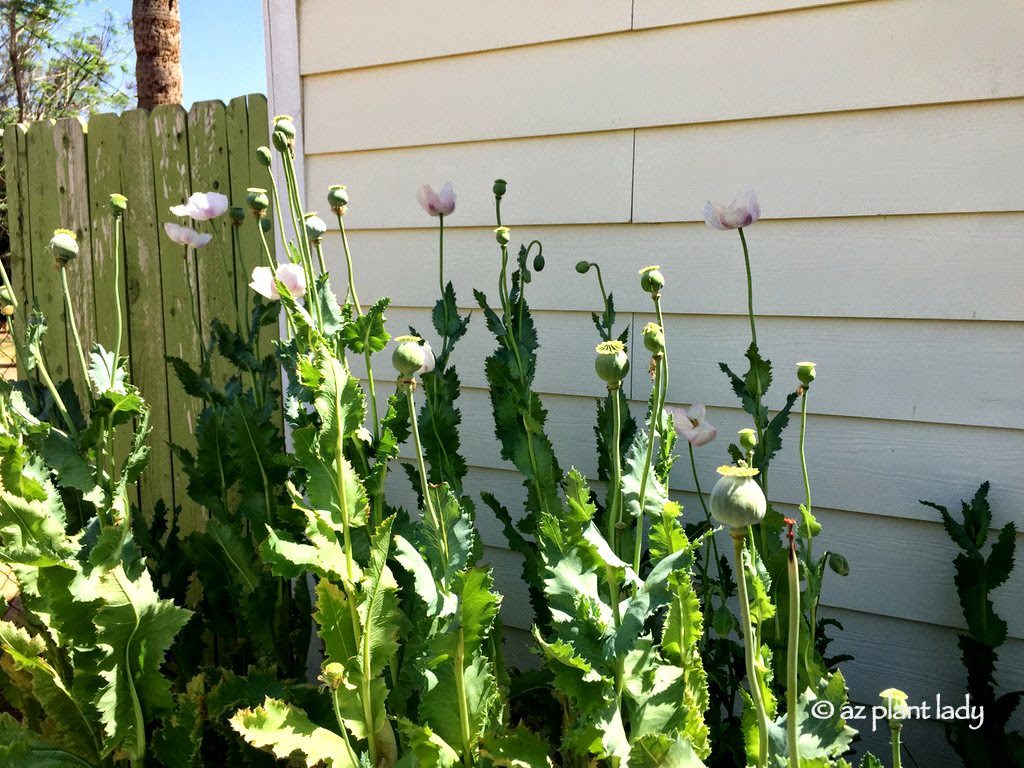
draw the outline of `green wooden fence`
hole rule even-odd
[[[202,403],[186,394],[164,361],[167,355],[179,356],[198,367],[200,348],[192,313],[197,313],[206,338],[213,317],[228,321],[234,317],[233,290],[247,290],[248,277],[241,265],[261,263],[259,234],[250,223],[240,229],[238,253],[233,251],[227,215],[213,222],[215,238],[195,259],[166,236],[162,223],[175,220],[167,208],[184,201],[192,191],[217,191],[227,195],[233,204],[244,205],[247,186],[266,186],[266,170],[258,165],[254,149],[268,143],[269,123],[265,96],[255,94],[236,98],[227,105],[219,101],[199,102],[186,112],[180,105],[92,116],[88,121],[69,119],[11,126],[4,130],[12,267],[16,289],[28,304],[36,300],[48,319],[47,359],[55,379],[71,378],[83,403],[86,385],[71,342],[55,262],[47,246],[54,229],[62,226],[77,233],[81,254],[68,268],[73,306],[86,349],[96,339],[111,349],[116,325],[112,286],[116,258],[120,260],[121,298],[133,380],[153,407],[152,460],[140,483],[140,508],[148,513],[158,501],[181,506],[183,525],[193,528],[200,520],[200,511],[186,493],[187,477],[176,469],[171,444],[193,447],[193,428]],[[128,196],[121,253],[115,255],[108,196],[116,191]],[[215,368],[216,378],[223,379],[228,371]],[[225,275],[222,254],[232,275]]]

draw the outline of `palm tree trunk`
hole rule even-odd
[[[182,99],[182,72],[180,64],[180,23],[179,0],[133,0],[132,7],[133,30],[136,53],[136,76],[139,107],[149,109],[161,104],[180,104]]]

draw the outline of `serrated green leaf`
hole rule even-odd
[[[542,738],[520,726],[513,730],[501,732],[493,732],[483,735],[482,754],[489,758],[492,764],[500,768],[553,768],[554,764],[549,754],[550,746]]]
[[[334,732],[316,725],[304,712],[282,701],[268,697],[260,707],[240,710],[230,720],[232,727],[250,744],[271,753],[277,758],[296,760],[308,768],[324,765],[334,768],[359,768],[359,762],[348,741]]]

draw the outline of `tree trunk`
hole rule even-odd
[[[138,107],[149,109],[161,104],[180,104],[182,100],[182,72],[180,64],[180,23],[179,0],[133,0],[132,7],[133,30],[136,53],[136,70]]]

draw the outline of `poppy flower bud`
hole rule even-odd
[[[503,226],[497,228],[494,230],[497,242],[502,246],[507,246],[510,241],[510,228]]]
[[[324,235],[327,230],[327,224],[314,212],[309,212],[304,215],[304,222],[307,235],[309,239],[315,243],[322,242]]]
[[[580,274],[586,274],[591,269],[592,263],[585,260],[581,260],[575,264],[575,270]]]
[[[247,188],[247,202],[250,208],[257,217],[264,217],[270,205],[269,197],[266,190],[261,188]]]
[[[120,218],[127,209],[127,199],[123,194],[113,193],[109,197],[109,202],[111,211],[115,218]]]
[[[290,145],[289,140],[284,134],[276,131],[271,133],[271,140],[274,148],[282,153],[288,151]]]
[[[349,202],[349,197],[345,185],[333,185],[329,187],[327,200],[332,210],[337,215],[343,215]]]
[[[757,444],[757,438],[755,430],[750,428],[746,428],[738,431],[739,441],[740,446],[744,453],[748,453],[754,450]]]
[[[55,257],[58,265],[62,267],[79,255],[79,247],[75,233],[67,229],[56,229],[49,243],[49,246]]]
[[[598,376],[609,385],[609,389],[617,389],[629,370],[629,360],[623,343],[619,341],[606,341],[596,346],[595,370]]]
[[[816,365],[812,362],[799,362],[797,365],[797,377],[803,387],[809,387],[811,383],[816,377]]]
[[[238,206],[231,206],[229,209],[229,216],[233,224],[237,226],[242,224],[244,221],[246,216],[244,207]]]
[[[272,220],[268,217],[264,216],[259,219],[259,223],[262,230],[265,234],[269,234],[272,230],[273,226]]]
[[[710,497],[710,513],[717,521],[732,528],[743,528],[759,523],[765,516],[767,509],[767,502],[762,489],[754,478],[759,470],[741,466],[726,466],[718,467],[718,472],[721,476],[712,490]]]
[[[539,252],[534,258],[533,263],[533,267],[536,272],[543,271],[546,263],[544,256]]]
[[[645,348],[655,356],[659,356],[663,354],[665,350],[665,336],[662,327],[654,322],[649,322],[643,329],[642,333]]]
[[[259,146],[256,151],[257,161],[264,167],[270,168],[272,161],[272,156],[269,147],[265,146]]]
[[[392,362],[397,372],[404,377],[411,377],[425,365],[426,359],[426,353],[419,337],[408,335],[395,338],[397,345],[393,351]]]
[[[642,289],[652,295],[658,294],[665,284],[665,279],[660,270],[660,266],[656,265],[646,267],[640,270],[640,284]]]
[[[495,179],[492,190],[495,197],[500,198],[504,195],[507,189],[507,181],[503,179]]]

